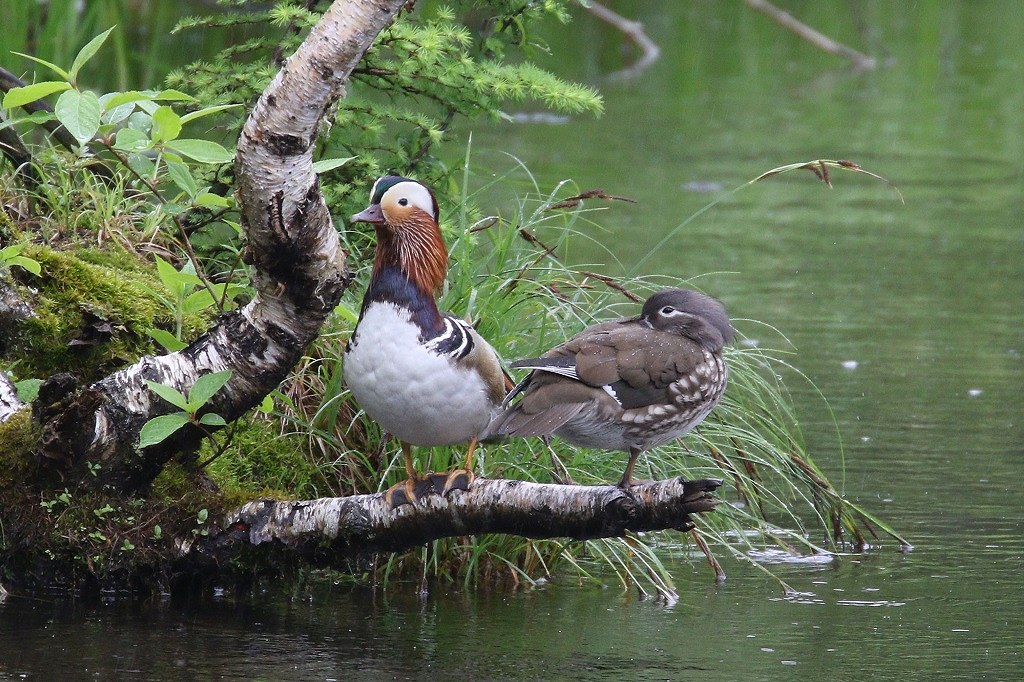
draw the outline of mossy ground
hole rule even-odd
[[[70,371],[84,381],[92,381],[155,350],[146,330],[155,327],[167,328],[172,322],[169,311],[159,300],[154,292],[163,290],[152,270],[147,271],[137,257],[114,248],[108,250],[86,249],[79,252],[65,252],[42,246],[31,246],[22,251],[24,255],[39,262],[42,271],[38,277],[22,278],[27,299],[35,314],[23,324],[9,351],[9,355],[20,360],[18,371],[20,377],[45,377],[61,371]]]

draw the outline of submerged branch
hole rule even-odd
[[[800,21],[787,12],[778,8],[766,0],[745,0],[746,5],[764,14],[802,39],[821,50],[844,58],[851,62],[858,71],[873,70],[877,65],[876,59],[838,42],[821,33]]]
[[[656,43],[648,37],[642,23],[629,20],[595,1],[591,0],[587,2],[580,2],[582,7],[597,18],[607,23],[620,32],[641,51],[641,56],[628,66],[608,75],[608,80],[627,80],[637,77],[660,58],[660,49]]]
[[[686,531],[694,528],[689,515],[710,512],[720,501],[711,494],[722,484],[716,479],[685,481],[678,478],[636,484],[629,495],[617,487],[544,484],[515,480],[477,478],[468,492],[454,491],[449,497],[429,496],[416,505],[391,510],[382,493],[301,501],[254,500],[228,515],[223,532],[190,545],[184,558],[185,564],[223,564],[242,547],[257,546],[266,549],[282,549],[320,565],[339,565],[352,556],[382,551],[400,551],[446,537],[502,532],[536,539],[566,537],[579,540],[622,536],[626,533],[672,529]]]

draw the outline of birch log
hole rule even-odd
[[[223,531],[183,547],[184,565],[221,564],[235,556],[241,547],[252,546],[266,550],[282,550],[319,565],[342,566],[346,560],[364,553],[399,551],[446,537],[492,533],[513,534],[537,539],[563,537],[579,540],[622,536],[626,533],[673,529],[685,531],[693,528],[691,515],[708,512],[720,502],[712,493],[723,483],[716,479],[688,481],[678,478],[636,484],[628,494],[616,487],[545,484],[514,480],[476,478],[468,491],[454,491],[447,497],[432,494],[416,504],[390,509],[382,493],[301,501],[258,500],[246,504],[226,518]]]
[[[46,382],[37,416],[43,427],[43,461],[56,462],[62,473],[81,468],[86,460],[100,465],[95,483],[127,492],[144,491],[172,455],[195,446],[203,434],[191,425],[159,444],[136,453],[134,446],[142,425],[155,416],[176,410],[148,390],[145,379],[174,387],[186,394],[201,375],[231,369],[231,379],[206,408],[231,421],[240,417],[280,383],[301,356],[339,300],[348,278],[343,252],[312,166],[312,154],[317,133],[330,106],[344,93],[344,83],[379,31],[389,24],[406,0],[337,0],[258,100],[241,134],[236,157],[237,197],[248,242],[245,258],[253,267],[254,298],[244,309],[223,315],[216,325],[180,352],[142,358],[139,362],[80,391],[66,376]]]

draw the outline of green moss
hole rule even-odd
[[[12,485],[22,485],[32,465],[31,453],[38,442],[39,433],[31,418],[31,409],[22,409],[0,425],[0,489],[6,488]]]
[[[4,246],[11,242],[15,241],[15,237],[21,233],[14,221],[7,215],[6,211],[0,211],[0,245]]]
[[[240,424],[226,451],[211,463],[206,469],[207,474],[213,479],[226,495],[244,502],[256,497],[301,498],[333,493],[329,491],[323,474],[308,455],[308,438],[298,433],[281,434],[280,422],[257,418],[246,424]],[[205,459],[213,455],[212,445],[206,444],[200,459]]]
[[[199,538],[212,531],[228,508],[224,496],[198,483],[198,476],[174,462],[165,468],[149,498],[130,498],[81,487],[38,491],[22,485],[0,488],[0,576],[22,587],[56,586],[70,588],[91,584],[113,589],[129,589],[160,584],[161,576],[180,554],[177,539]]]
[[[26,322],[9,351],[10,356],[21,360],[20,375],[44,377],[60,371],[71,371],[87,381],[96,379],[114,368],[133,362],[143,355],[156,351],[146,330],[153,327],[171,328],[171,314],[158,297],[165,294],[152,265],[117,247],[60,252],[44,246],[30,246],[23,254],[40,262],[42,274],[33,281],[39,292],[31,300],[36,315]],[[194,315],[185,326],[193,333],[205,328],[206,320]],[[90,326],[108,330],[92,337]],[[87,345],[68,345],[76,340],[85,341]]]

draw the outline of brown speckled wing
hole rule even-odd
[[[697,343],[685,337],[653,329],[631,321],[608,323],[591,329],[544,355],[573,355],[576,359],[577,375],[580,381],[592,387],[610,387],[625,409],[671,401],[666,388],[681,377],[691,373],[704,359],[703,352]]]

